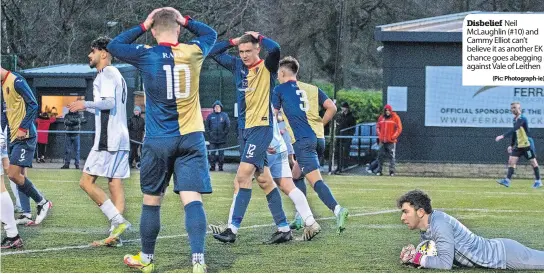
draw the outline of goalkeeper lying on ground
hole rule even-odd
[[[421,231],[421,241],[432,240],[436,245],[436,256],[429,256],[417,250],[412,244],[403,248],[400,256],[402,262],[426,268],[439,269],[451,269],[453,265],[462,266],[517,270],[544,269],[544,251],[535,250],[527,247],[511,239],[487,239],[477,236],[456,219],[443,212],[432,209],[431,200],[428,195],[419,190],[413,190],[398,198],[397,205],[402,211],[401,220],[412,230],[417,229]]]

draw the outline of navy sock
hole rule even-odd
[[[238,194],[236,195],[236,199],[232,216],[231,224],[238,228],[239,228],[243,219],[251,198],[252,189],[242,188],[240,188]]]
[[[330,210],[334,211],[335,208],[338,204],[331,192],[328,186],[321,180],[318,180],[314,185],[314,189],[322,201]]]
[[[515,168],[513,167],[508,167],[507,176],[506,176],[508,180],[509,178],[509,181],[512,177],[514,173]]]
[[[302,191],[305,196],[307,196],[307,190],[304,177],[297,179],[294,180],[294,182],[295,186],[300,190]]]
[[[144,204],[142,207],[142,212],[140,220],[140,233],[142,249],[142,252],[146,254],[154,254],[154,251],[157,237],[159,233],[161,224],[160,223],[160,206],[153,206]]]
[[[23,213],[31,214],[31,209],[30,200],[28,196],[21,191],[18,190],[18,186],[16,190],[13,191],[18,191],[19,193],[19,198],[22,210],[23,210]]]
[[[269,209],[272,214],[274,221],[278,227],[283,227],[288,226],[287,219],[282,207],[282,202],[280,193],[277,187],[275,187],[271,192],[266,195],[267,200]]]
[[[25,177],[25,181],[23,185],[17,185],[17,189],[21,192],[25,194],[29,197],[31,198],[37,203],[41,202],[43,200],[43,196],[38,192],[30,180],[27,180],[29,179]]]
[[[204,247],[206,232],[206,215],[201,201],[193,201],[188,204],[184,207],[185,211],[185,226],[187,231],[192,253],[204,253]]]
[[[541,179],[538,165],[537,167],[535,167],[533,168],[535,176],[536,181],[537,180],[540,180]]]

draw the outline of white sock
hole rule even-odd
[[[44,198],[46,197],[41,196],[43,197],[42,200],[37,204],[42,206],[48,201]]]
[[[205,264],[204,258],[204,254],[202,253],[193,253],[192,256],[192,263],[193,265],[197,263],[204,264]]]
[[[146,254],[142,252],[141,254],[140,252],[141,260],[142,262],[146,264],[150,263],[154,258],[154,254]]]
[[[313,215],[306,198],[301,190],[297,188],[294,188],[288,195],[290,199],[294,202],[296,208],[301,217],[304,221],[306,226],[312,225],[315,221]]]
[[[16,200],[16,206],[21,207],[20,199],[19,197],[19,193],[17,187],[17,186],[12,180],[8,180],[10,181],[10,186]]]
[[[232,217],[234,209],[236,199],[237,195],[237,193],[233,195],[233,198],[229,213],[229,215],[227,225],[229,225],[230,226],[232,222]]]
[[[238,228],[231,224],[228,225],[228,226],[234,234],[237,234]]]
[[[0,218],[1,222],[5,223],[6,236],[11,238],[18,235],[18,231],[17,226],[15,221],[14,210],[13,202],[8,192],[6,190],[0,194],[0,203],[1,207],[0,212]]]
[[[113,225],[119,224],[124,222],[124,219],[112,202],[111,199],[107,199],[100,207],[100,208],[106,217],[110,220]]]
[[[277,227],[279,228],[277,229],[281,232],[287,232],[291,231],[291,230],[288,225],[286,226]]]
[[[335,206],[334,213],[335,216],[338,216],[340,209],[341,211],[341,207],[339,204]]]

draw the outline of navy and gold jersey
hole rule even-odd
[[[511,146],[515,148],[525,148],[531,146],[531,142],[529,132],[528,119],[523,115],[518,116],[520,117],[514,118],[513,123],[514,126],[512,130],[504,134],[504,137],[512,136],[511,142]]]
[[[146,136],[153,137],[167,137],[184,135],[194,132],[204,132],[204,127],[199,98],[199,83],[200,73],[203,61],[216,41],[217,33],[210,27],[196,20],[188,19],[185,28],[198,37],[186,43],[169,44],[163,43],[153,47],[144,45],[130,44],[145,32],[142,26],[138,26],[121,33],[109,43],[107,49],[113,56],[138,68],[143,78],[146,106]]]
[[[233,73],[237,92],[238,114],[239,114],[238,123],[239,128],[243,129],[247,129],[258,126],[272,126],[273,121],[272,117],[271,100],[271,96],[275,83],[280,57],[280,46],[273,40],[260,35],[260,40],[263,46],[268,53],[267,57],[251,67],[247,67],[240,58],[230,55],[226,52],[229,47],[234,46],[228,41],[216,43],[209,55],[221,65]]]
[[[36,129],[34,122],[37,117],[38,105],[34,94],[24,78],[18,74],[13,72],[9,72],[2,81],[2,119],[2,127],[7,124],[10,134],[10,141],[15,141],[17,137],[17,131],[21,129],[27,132],[27,137],[32,137],[36,136]]]
[[[279,85],[274,89],[273,96],[273,105],[275,109],[283,109],[283,116],[285,121],[293,143],[300,139],[312,137],[324,138],[324,127],[322,121],[322,117],[319,116],[319,109],[328,98],[324,92],[316,86],[297,81],[289,81]]]

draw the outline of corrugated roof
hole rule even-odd
[[[471,11],[469,12],[459,13],[433,17],[407,21],[385,25],[377,26],[375,30],[375,39],[379,41],[419,42],[461,42],[462,38],[462,29],[464,18],[470,14],[483,13],[480,11]]]
[[[23,75],[46,76],[55,76],[90,75],[95,75],[97,71],[93,68],[89,68],[89,64],[61,64],[57,65],[33,68],[20,71]],[[112,64],[121,71],[135,69],[132,65],[126,64]]]

